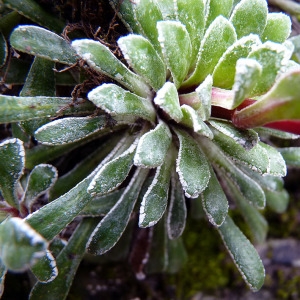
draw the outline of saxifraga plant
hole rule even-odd
[[[243,278],[253,291],[260,290],[264,281],[264,267],[254,247],[230,217],[228,199],[237,207],[248,225],[255,243],[265,241],[268,223],[260,212],[266,205],[277,212],[284,212],[288,203],[288,194],[284,188],[282,179],[286,174],[286,164],[299,166],[299,148],[277,148],[261,141],[271,135],[281,139],[298,138],[300,109],[300,67],[293,55],[299,38],[288,39],[292,25],[289,17],[281,13],[268,13],[266,0],[242,1],[167,0],[109,1],[131,33],[118,39],[118,45],[126,61],[119,60],[105,44],[89,39],[79,39],[69,42],[60,36],[63,25],[45,12],[33,1],[19,1],[3,0],[4,5],[30,18],[47,29],[31,25],[15,27],[8,42],[15,50],[36,56],[19,96],[0,95],[0,123],[11,123],[13,136],[0,144],[0,179],[2,222],[0,226],[0,285],[3,292],[6,271],[30,271],[37,277],[29,299],[65,299],[79,264],[86,251],[95,255],[103,255],[115,246],[130,223],[137,223],[147,243],[135,275],[142,280],[146,273],[179,269],[184,252],[181,236],[184,230],[187,214],[187,200],[194,215],[205,215],[218,232]],[[89,92],[86,99],[75,99],[71,97],[56,97],[56,78],[61,78],[53,70],[55,65],[69,65],[77,82],[82,83],[85,78],[73,68],[94,70],[93,74],[101,73],[111,78],[113,82],[102,84]],[[46,163],[94,140],[100,141],[92,154],[84,158],[70,172],[58,177],[56,168]],[[66,244],[58,234],[77,216],[81,221]],[[43,193],[50,202],[38,209],[34,205]],[[6,61],[7,43],[1,34],[2,62]],[[168,265],[168,259],[176,257],[178,265]],[[32,148],[31,137],[38,143]]]

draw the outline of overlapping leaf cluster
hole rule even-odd
[[[168,257],[184,255],[181,237],[184,230],[187,213],[186,202],[188,197],[193,210],[205,213],[207,218],[218,230],[229,252],[245,280],[252,290],[258,290],[264,282],[264,267],[255,249],[229,216],[228,198],[238,207],[252,233],[255,242],[262,242],[266,236],[267,222],[259,211],[267,205],[279,213],[286,209],[288,198],[282,179],[286,174],[285,157],[290,164],[299,165],[299,148],[277,149],[261,141],[259,136],[274,135],[282,139],[295,138],[299,136],[256,126],[274,122],[298,122],[300,114],[299,95],[300,66],[291,58],[294,51],[294,40],[288,40],[291,24],[289,17],[280,13],[268,13],[267,4],[265,0],[243,1],[166,0],[158,1],[151,0],[129,1],[110,1],[131,33],[118,39],[118,44],[127,63],[123,63],[101,42],[88,39],[77,39],[70,44],[55,33],[36,26],[20,26],[12,32],[9,42],[15,49],[35,56],[20,96],[0,96],[0,122],[12,123],[15,137],[0,144],[0,186],[2,198],[1,209],[18,218],[7,218],[0,226],[0,249],[2,280],[7,269],[19,271],[30,268],[38,280],[32,291],[32,300],[48,291],[65,298],[73,277],[63,286],[60,279],[67,273],[74,274],[85,251],[98,255],[104,254],[115,246],[128,226],[133,215],[138,215],[138,226],[142,228],[151,227],[147,238],[155,245],[150,252],[150,258],[163,257],[163,261],[151,267],[157,271],[177,268],[168,264]],[[70,106],[71,98],[55,97],[56,82],[53,70],[55,62],[71,66],[80,58],[91,68],[112,78],[114,83],[105,83],[89,92],[86,100],[79,99]],[[104,141],[93,153],[67,174],[57,179],[57,170],[52,166],[45,163],[93,140]],[[83,219],[66,246],[56,237],[77,215]],[[49,191],[52,201],[32,214],[32,206],[39,197]],[[28,150],[30,135],[40,144]],[[67,255],[73,251],[78,254],[74,260]],[[13,1],[7,1],[8,7],[14,7]],[[99,165],[93,170],[95,160]],[[28,174],[25,168],[33,170]]]

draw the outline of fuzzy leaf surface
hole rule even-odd
[[[219,15],[223,15],[226,18],[228,18],[232,9],[233,4],[233,0],[224,0],[221,2],[217,0],[210,0],[206,1],[206,27],[208,27]]]
[[[40,27],[29,25],[20,26],[14,30],[10,37],[10,42],[13,47],[18,50],[29,54],[42,57],[46,59],[65,64],[71,65],[76,63],[77,59],[76,53],[73,49],[68,42],[58,35],[50,31]]]
[[[300,147],[287,147],[283,148],[279,148],[278,150],[281,154],[283,157],[283,158],[288,166],[299,167],[300,167]]]
[[[196,109],[198,114],[204,120],[202,121],[206,121],[210,118],[211,114],[211,106],[212,90],[213,80],[211,75],[208,75],[202,83],[195,90],[197,94],[200,99],[201,103],[200,107]]]
[[[253,292],[260,289],[264,283],[265,273],[264,267],[260,258],[255,248],[254,247],[240,230],[234,223],[228,215],[224,222],[218,229],[223,241],[242,276]]]
[[[0,297],[2,297],[4,290],[4,286],[5,278],[7,273],[7,269],[1,260],[0,261]]]

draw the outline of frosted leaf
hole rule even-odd
[[[162,14],[164,20],[177,20],[178,18],[178,13],[176,3],[176,1],[172,0],[155,0],[155,1],[159,8]]]
[[[175,21],[161,21],[157,23],[158,37],[162,51],[166,66],[170,70],[174,84],[178,89],[186,76],[190,67],[191,59],[191,54],[192,48],[190,38],[188,33],[184,25],[179,22]]]
[[[255,248],[254,247],[240,230],[234,223],[228,215],[225,221],[218,229],[221,236],[225,245],[242,276],[253,292],[254,291],[258,291],[263,285],[265,276],[265,272],[263,264]]]
[[[183,119],[182,117],[181,123],[191,128],[197,133],[207,137],[211,139],[213,139],[213,134],[209,128],[202,120],[197,113],[193,108],[187,105],[182,105],[181,108],[183,115]]]
[[[88,99],[94,103],[94,104],[113,116],[117,116],[130,117],[134,116],[138,117],[154,122],[156,117],[156,113],[152,104],[149,100],[140,97],[134,94],[129,92],[114,84],[102,84],[102,85],[92,90],[88,95]]]
[[[300,147],[287,147],[283,148],[278,148],[278,150],[281,154],[282,155],[285,162],[288,166],[296,167],[300,167]]]
[[[125,58],[134,71],[143,77],[148,84],[153,87],[155,91],[162,87],[165,82],[166,78],[166,72],[164,64],[152,45],[148,40],[141,36],[132,34],[124,37],[122,37],[118,40],[118,44]]]
[[[211,176],[209,182],[208,187],[202,192],[201,197],[204,210],[209,220],[214,226],[218,226],[222,225],[227,215],[229,207],[227,199],[221,186],[220,185],[218,180],[212,168],[210,166],[210,172]]]
[[[236,35],[235,30],[231,23],[227,19],[222,16],[218,16],[212,23],[207,30],[201,43],[198,59],[196,64],[196,68],[189,78],[184,82],[182,86],[184,88],[200,84],[208,75],[212,73],[219,60],[223,54],[236,40]]]
[[[210,176],[209,166],[207,161],[197,142],[188,134],[183,130],[175,129],[176,133],[178,137],[180,144],[178,156],[176,163],[176,170],[179,176],[180,181],[186,197],[193,198],[197,198],[202,191],[206,189],[209,182]]]
[[[222,15],[227,18],[230,16],[230,13],[232,9],[233,4],[233,0],[225,0],[221,1],[217,0],[207,0],[206,3],[206,28],[220,15]]]
[[[209,123],[216,129],[232,139],[237,143],[247,150],[249,150],[255,146],[258,143],[259,139],[257,132],[251,129],[247,130],[239,129],[233,126],[230,122],[226,121],[218,120],[210,120]]]
[[[183,116],[182,112],[180,108],[179,99],[178,93],[176,87],[173,83],[169,82],[166,82],[162,88],[158,91],[155,98],[154,99],[154,103],[160,107],[164,112],[168,114],[169,117],[173,119],[177,122],[179,123],[181,120]]]
[[[290,35],[291,31],[291,20],[289,16],[285,14],[281,13],[269,13],[267,17],[267,23],[263,33],[261,37],[262,41],[264,42],[268,40],[279,43],[283,43]]]
[[[259,127],[254,129],[256,130],[254,131],[258,132],[259,136],[262,137],[262,136],[265,137],[273,136],[284,140],[292,140],[299,139],[300,137],[300,135],[287,132],[283,132],[283,131],[266,127]]]
[[[143,198],[140,206],[139,219],[139,227],[145,228],[146,227],[150,227],[156,224],[160,220],[164,213],[167,207],[168,196],[169,192],[169,188],[171,177],[171,172],[174,161],[174,151],[175,150],[171,149],[168,154],[167,158],[166,158],[164,163],[156,169],[155,177],[154,178]]]
[[[8,47],[7,49],[7,44],[5,39],[2,33],[0,33],[0,67],[2,67],[5,63],[7,58],[8,50],[7,52]],[[0,295],[1,297],[1,293],[0,291]]]
[[[165,123],[161,121],[154,129],[148,132],[141,137],[138,144],[134,158],[134,164],[137,166],[152,168],[160,166],[164,162],[166,155],[171,143],[172,136],[170,131],[168,127]]]
[[[211,75],[208,75],[202,83],[195,90],[200,99],[201,103],[201,105],[197,111],[201,118],[205,121],[209,119],[211,115],[211,106],[212,88],[213,80]]]
[[[255,0],[251,1],[247,0],[241,0],[235,7],[231,15],[230,20],[236,30],[237,36],[239,38],[246,36],[252,33],[258,35],[262,34],[266,25],[267,21],[268,8],[266,0]]]
[[[1,260],[0,261],[0,297],[2,297],[4,290],[4,286],[5,278],[7,273],[7,269]]]
[[[13,207],[18,208],[19,206],[19,198],[17,192],[20,177],[23,173],[25,165],[25,150],[22,141],[18,139],[14,138],[3,141],[0,145],[0,158],[1,156],[0,165],[0,190],[3,197],[6,202]]]
[[[235,75],[236,69],[236,64],[239,58],[247,57],[255,45],[261,44],[258,35],[251,35],[243,37],[227,49],[220,59],[213,72],[213,80],[214,86],[227,89],[231,88],[234,82]]]

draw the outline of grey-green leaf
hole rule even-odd
[[[283,148],[278,148],[279,153],[280,152],[283,157],[283,158],[288,166],[296,167],[300,167],[300,147],[287,147]]]
[[[4,283],[7,272],[7,269],[1,260],[0,258],[0,297],[2,297],[4,290]]]
[[[149,100],[138,96],[125,90],[118,86],[114,84],[103,84],[91,91],[88,95],[88,99],[93,102],[96,106],[101,108],[113,116],[123,116],[125,119],[128,118],[132,121],[132,116],[138,117],[154,122],[156,117],[156,113],[152,104]]]
[[[201,192],[207,188],[209,182],[210,176],[210,172],[208,163],[205,156],[197,143],[194,138],[193,138],[183,130],[179,129],[175,129],[176,133],[179,139],[180,144],[178,157],[177,159],[176,170],[179,175],[180,180],[186,197],[197,198]]]
[[[163,122],[161,121],[154,129],[148,132],[141,137],[137,146],[136,152],[134,158],[134,164],[137,166],[152,168],[160,166],[164,161],[172,139],[172,136],[168,126]]]
[[[20,178],[23,173],[25,162],[25,150],[23,144],[20,140],[16,139],[8,139],[0,144],[0,158],[1,156],[0,165],[0,190],[5,201],[10,205],[16,208],[20,207],[19,206],[19,200],[17,192],[18,182]]]
[[[32,265],[45,254],[48,246],[48,242],[37,232],[26,223],[25,220],[18,218],[10,218],[1,223],[0,228],[0,257],[5,266],[10,270],[15,271],[23,271],[27,269]]]
[[[57,62],[71,65],[76,63],[77,59],[76,53],[69,43],[61,37],[54,33],[50,31],[40,27],[29,25],[22,25],[14,30],[10,37],[10,42],[13,47],[18,50],[26,53],[41,57]]]
[[[233,0],[225,0],[221,1],[217,0],[209,0],[207,1],[206,2],[206,29],[219,15],[223,15],[226,18],[228,18],[231,12],[233,4]]]
[[[264,267],[260,258],[255,248],[254,247],[240,230],[234,223],[228,215],[223,224],[218,229],[221,236],[231,256],[239,270],[242,276],[251,289],[251,290],[256,291],[260,289],[264,283],[265,273]]]
[[[139,168],[136,172],[117,203],[104,218],[103,218],[94,231],[88,242],[88,251],[93,254],[101,255],[111,249],[117,242],[120,238],[126,227],[128,223],[135,204],[139,194],[140,190],[145,179],[148,173],[148,169],[143,169]]]
[[[2,33],[0,31],[0,67],[1,67],[5,64],[7,57],[7,44],[5,39]]]
[[[145,38],[139,35],[132,35],[134,34],[122,37],[118,40],[118,44],[125,58],[129,64],[135,72],[142,76],[149,85],[153,87],[155,91],[156,91],[162,87],[166,79],[166,72],[164,63],[158,54],[155,50],[152,44]]]

